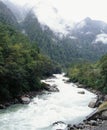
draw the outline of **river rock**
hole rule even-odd
[[[9,107],[11,104],[15,104],[12,102],[10,103],[5,103],[5,107]]]
[[[55,130],[69,130],[66,128],[68,128],[67,124],[61,121],[58,121],[52,124],[52,125]]]
[[[93,120],[90,120],[89,124],[93,126],[97,126],[98,125],[97,121]]]
[[[101,115],[101,117],[103,120],[107,120],[107,111],[103,111]]]
[[[4,105],[0,104],[0,109],[5,109],[7,107]]]
[[[21,102],[24,104],[29,104],[31,100],[29,97],[23,96],[21,98]]]
[[[107,101],[107,95],[104,96],[104,101]]]
[[[85,91],[78,91],[78,94],[85,94]]]
[[[44,89],[50,92],[59,92],[59,88],[58,90],[57,85],[53,84],[52,86],[48,84],[44,86]]]
[[[88,107],[93,108],[97,107],[96,106],[97,100],[97,98],[95,98],[91,100],[88,106]]]

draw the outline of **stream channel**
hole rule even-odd
[[[76,124],[82,122],[90,113],[94,111],[94,109],[88,107],[89,101],[93,99],[92,98],[96,97],[96,95],[82,88],[77,88],[77,86],[75,84],[71,83],[66,83],[65,81],[69,79],[66,77],[64,77],[64,74],[55,74],[54,77],[43,80],[41,81],[52,85],[57,85],[57,87],[59,90],[59,92],[45,92],[44,94],[40,95],[37,96],[33,98],[30,104],[25,105],[19,104],[13,105],[4,110],[0,110],[0,130],[52,130],[61,129],[66,130],[67,124]],[[84,94],[79,94],[80,91],[84,91],[86,93]]]

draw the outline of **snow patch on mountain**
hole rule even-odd
[[[33,11],[38,19],[38,20],[41,24],[46,25],[55,32],[57,33],[61,33],[65,35],[69,33],[69,29],[70,31],[73,26],[74,26],[73,22],[68,20],[64,19],[60,11],[56,5],[54,4],[52,0],[45,0],[47,1],[43,0],[31,0],[33,1],[26,0],[26,3],[25,0],[19,0],[19,2],[16,0],[1,0],[8,6],[9,6],[15,15],[17,15],[18,18],[18,21],[22,21],[25,16],[24,17],[24,13],[26,16],[26,12],[31,11]],[[19,18],[20,18],[22,19],[19,20]],[[21,17],[18,16],[21,15]]]
[[[78,39],[78,38],[74,36],[70,36],[69,38],[74,40]]]
[[[84,34],[88,35],[93,34],[93,33],[89,31]]]
[[[101,34],[99,34],[97,35],[95,40],[94,43],[96,43],[100,42],[104,44],[107,44],[107,34],[103,33]]]
[[[33,12],[34,10],[35,14],[38,18],[39,22],[50,27],[54,32],[58,32],[61,33],[66,34],[70,31],[68,31],[68,27],[72,26],[71,25],[71,23],[70,23],[64,19],[62,17],[60,14],[60,13],[57,8],[53,5],[52,4],[50,1],[50,0],[45,1],[41,0],[36,4],[35,5],[33,8]]]
[[[79,29],[83,28],[86,24],[85,20],[83,20],[77,24],[76,27],[78,29]]]

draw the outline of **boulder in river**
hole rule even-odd
[[[29,104],[31,100],[29,97],[23,96],[21,98],[21,102],[24,104]]]
[[[97,98],[95,98],[91,100],[88,106],[88,107],[93,108],[97,107],[96,106],[97,100]]]
[[[78,94],[85,94],[85,91],[78,91]]]
[[[53,122],[52,127],[56,130],[69,130],[67,129],[68,125],[62,121],[58,121],[54,123]]]
[[[107,120],[107,110],[105,111],[103,111],[101,115],[101,117],[103,120]]]
[[[58,90],[57,85],[53,84],[54,85],[45,84],[44,82],[44,89],[50,92],[59,92],[59,88]]]
[[[5,109],[6,108],[5,105],[0,104],[0,109]]]
[[[107,101],[107,95],[104,96],[104,101]]]

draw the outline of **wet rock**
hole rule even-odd
[[[44,89],[50,92],[59,92],[59,88],[58,90],[57,85],[53,84],[52,86],[48,84],[44,86]]]
[[[4,105],[0,104],[0,109],[5,109],[7,107]]]
[[[58,121],[52,124],[52,126],[53,126],[55,130],[67,130],[67,124],[61,121]]]
[[[97,107],[96,106],[97,100],[97,98],[95,98],[91,100],[88,106],[88,107],[93,108]]]
[[[97,99],[95,106],[95,107],[99,107],[102,103],[104,99],[104,96],[100,94],[98,94]]]
[[[85,91],[78,91],[78,94],[85,94]]]
[[[21,102],[24,104],[29,104],[31,100],[29,97],[23,96],[21,98]]]
[[[84,128],[84,124],[82,123],[79,124],[74,127],[77,129],[83,129]]]
[[[107,101],[107,95],[104,96],[104,101]]]
[[[78,88],[86,88],[86,86],[82,84],[80,84],[79,83]]]
[[[87,116],[85,121],[83,122],[87,123],[87,121],[93,120],[94,118],[94,120],[99,118],[99,115],[98,110],[93,111],[90,115]]]
[[[64,124],[67,125],[62,121],[56,121],[58,122],[54,122],[52,125]]]
[[[15,104],[19,103],[18,99],[14,99],[14,104]]]
[[[12,103],[5,103],[5,107],[9,107]]]
[[[103,120],[107,120],[107,111],[103,111],[101,115],[101,117]]]
[[[92,120],[88,123],[93,126],[97,126],[98,124],[98,122],[94,120]]]
[[[68,125],[68,130],[78,130],[76,129],[80,130],[78,129],[84,129],[85,127],[86,126],[82,123],[81,123],[77,125],[75,125],[71,126],[73,125]]]
[[[58,90],[57,85],[56,86],[55,84],[51,86],[52,92],[59,92],[59,88]]]

